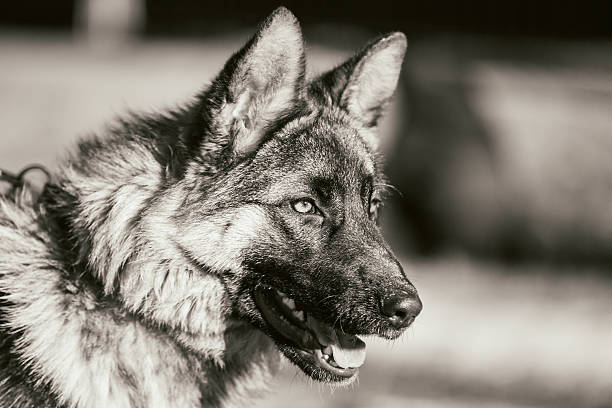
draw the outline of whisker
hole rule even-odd
[[[385,192],[392,191],[399,195],[401,198],[405,198],[403,194],[398,188],[391,184],[385,183],[376,183],[375,186],[378,187],[382,187],[384,191]]]

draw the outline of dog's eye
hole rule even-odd
[[[372,198],[370,202],[369,213],[370,219],[376,221],[379,215],[380,210],[383,205],[383,204],[381,200],[376,198]]]
[[[314,214],[318,211],[314,203],[309,199],[300,199],[293,202],[291,203],[292,207],[296,212],[304,214]]]

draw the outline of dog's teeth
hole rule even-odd
[[[288,307],[293,310],[294,308],[295,310],[295,303],[293,300],[286,297],[283,297],[282,300],[283,303]]]
[[[333,357],[333,353],[331,347],[328,346],[323,349],[321,349],[321,358],[327,362],[329,364],[335,367],[339,367]]]

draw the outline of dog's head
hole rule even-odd
[[[251,323],[271,337],[285,356],[314,379],[331,382],[351,382],[365,358],[365,345],[356,335],[376,335],[391,339],[398,337],[422,310],[419,297],[382,236],[376,220],[386,187],[376,152],[378,120],[385,104],[390,100],[397,83],[406,46],[405,35],[396,32],[373,41],[349,61],[309,82],[305,82],[303,42],[297,20],[288,10],[279,8],[264,22],[255,36],[229,60],[219,76],[201,97],[195,122],[202,124],[191,139],[198,151],[185,169],[183,182],[190,194],[176,214],[176,244],[192,262],[220,274],[231,296],[235,316]]]

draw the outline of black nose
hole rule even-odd
[[[401,294],[394,294],[383,299],[382,306],[383,313],[394,328],[399,329],[407,327],[411,324],[422,309],[422,302],[416,293],[414,294],[403,293]]]

